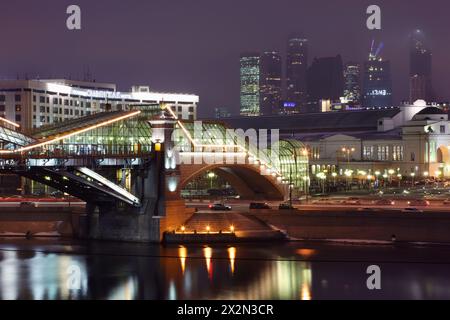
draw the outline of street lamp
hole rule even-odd
[[[412,181],[412,187],[414,187],[414,179],[416,174],[413,172],[409,175],[411,175]]]
[[[322,194],[325,194],[325,183],[326,177],[325,173],[321,172],[316,175],[321,181],[322,179]]]
[[[347,156],[347,162],[350,163],[350,156],[354,151],[355,153],[355,148],[353,147],[343,147],[342,149],[342,153],[343,151]]]
[[[213,179],[215,176],[214,172],[210,172],[209,171],[208,176],[210,179],[210,189],[214,188],[213,187]]]
[[[336,186],[336,178],[338,174],[335,172],[334,172],[330,175],[332,175],[334,182],[334,186]]]

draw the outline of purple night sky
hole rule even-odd
[[[239,54],[244,51],[278,50],[284,57],[287,37],[290,32],[302,32],[310,41],[310,62],[314,56],[331,56],[340,53],[345,61],[351,60],[361,62],[366,58],[372,37],[386,44],[382,57],[391,60],[393,77],[394,102],[408,98],[408,34],[417,27],[423,29],[433,52],[433,84],[439,100],[450,100],[450,27],[449,23],[450,5],[449,0],[379,0],[375,1],[357,0],[197,0],[193,1],[179,0],[38,0],[4,0],[0,6],[0,37],[2,41],[0,53],[0,78],[32,77],[70,77],[80,79],[88,65],[96,81],[115,82],[123,92],[134,84],[149,84],[153,90],[197,93],[201,97],[200,116],[210,116],[214,107],[225,106],[235,113],[239,110]],[[66,29],[66,7],[71,4],[80,5],[82,12],[82,31],[70,31]],[[366,27],[366,9],[371,3],[382,7],[382,31],[369,31]]]

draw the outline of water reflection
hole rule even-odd
[[[235,268],[236,249],[235,247],[232,247],[228,248],[228,251],[230,263],[230,269],[232,274],[234,274]]]
[[[185,247],[181,246],[179,249],[179,254],[181,266],[182,273],[184,276],[186,266],[187,250]]]
[[[365,270],[367,263],[338,261],[327,262],[301,261],[297,257],[332,256],[324,249],[307,249],[286,245],[266,247],[238,245],[234,246],[213,246],[135,247],[131,244],[117,247],[101,243],[88,254],[79,253],[61,254],[26,251],[5,250],[0,241],[0,299],[101,299],[122,300],[145,299],[318,299],[340,298],[377,299],[381,298],[422,299],[450,299],[450,281],[448,277],[448,264],[422,264],[394,263],[381,265],[383,272],[383,293],[369,292],[365,286],[366,277]],[[355,254],[354,248],[337,248],[332,249],[333,255]],[[370,253],[372,249],[364,249],[364,254],[385,256],[385,249]],[[79,279],[73,278],[79,273]],[[95,254],[96,250],[103,254]]]
[[[204,255],[206,263],[206,266],[208,274],[209,279],[212,279],[212,266],[211,262],[212,254],[212,249],[209,247],[205,247],[204,250]]]

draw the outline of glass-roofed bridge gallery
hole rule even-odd
[[[0,122],[0,167],[5,168],[13,168],[18,166],[35,167],[94,167],[111,166],[131,168],[142,164],[157,150],[159,142],[155,135],[151,120],[173,122],[173,145],[180,167],[187,167],[191,163],[198,166],[195,157],[201,156],[203,169],[197,172],[218,168],[217,164],[224,163],[228,166],[258,168],[260,174],[275,181],[280,185],[289,186],[299,194],[306,190],[308,181],[308,155],[302,143],[294,140],[284,140],[272,142],[268,148],[259,148],[257,140],[242,135],[218,122],[185,121],[177,119],[169,105],[137,105],[132,110],[106,112],[41,127],[26,135],[21,133],[15,125],[4,120]],[[233,162],[228,162],[231,156]],[[205,164],[205,156],[208,160]]]

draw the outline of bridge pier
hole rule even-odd
[[[81,219],[79,236],[83,238],[106,240],[154,242],[161,242],[165,231],[174,231],[190,217],[194,211],[186,208],[184,201],[180,198],[179,191],[180,172],[173,155],[173,149],[172,134],[176,121],[172,119],[150,121],[153,129],[152,133],[154,141],[152,148],[152,157],[144,164],[134,172],[131,185],[132,192],[140,201],[140,207],[135,207],[117,202],[103,203],[87,202],[86,213]]]

